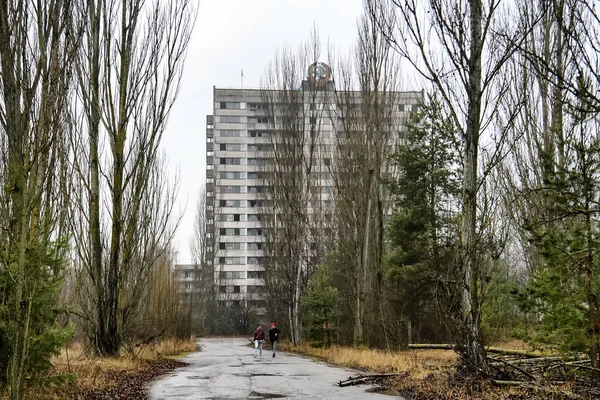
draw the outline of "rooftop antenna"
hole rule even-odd
[[[241,71],[241,89],[243,89],[243,82],[244,78],[243,69]]]

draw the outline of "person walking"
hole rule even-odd
[[[256,359],[257,355],[257,351],[259,352],[259,356],[262,357],[262,350],[263,342],[265,335],[264,331],[262,329],[262,325],[258,324],[256,329],[254,332],[254,344],[255,342],[254,356]]]
[[[281,332],[275,325],[275,323],[271,323],[270,326],[269,335],[269,339],[271,343],[272,347],[272,357],[276,357],[276,346],[278,342],[279,336]]]

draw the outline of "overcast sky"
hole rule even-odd
[[[325,55],[327,43],[345,52],[354,44],[356,36],[356,22],[362,11],[362,0],[201,0],[196,24],[190,44],[179,96],[172,110],[163,143],[172,173],[179,169],[181,180],[177,208],[182,210],[183,217],[176,233],[174,245],[177,252],[177,263],[189,263],[191,258],[189,244],[193,235],[195,211],[200,188],[205,178],[205,116],[212,113],[212,87],[240,87],[240,71],[244,70],[244,87],[259,87],[261,75],[279,47],[286,43],[293,48],[308,40],[313,26],[317,25]]]

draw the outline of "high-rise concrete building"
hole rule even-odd
[[[273,141],[271,136],[278,125],[277,119],[281,112],[268,112],[269,107],[278,108],[277,100],[282,96],[270,95],[279,92],[254,89],[228,89],[214,87],[213,92],[214,114],[207,116],[206,123],[206,216],[207,220],[206,231],[207,244],[215,251],[208,259],[214,266],[218,298],[237,304],[260,309],[264,291],[264,277],[263,262],[265,237],[261,223],[261,216],[269,212],[269,203],[265,204],[264,181],[261,177],[265,163],[272,154]],[[315,95],[306,97],[306,110],[318,110],[318,113],[305,113],[307,134],[310,126],[319,125],[320,164],[315,172],[322,175],[322,186],[323,200],[326,201],[332,185],[329,173],[336,142],[335,133],[339,123],[333,89],[333,83],[329,79],[329,67],[321,63],[314,63],[309,70],[309,75],[317,78],[300,82],[297,90],[312,91]],[[395,111],[399,121],[403,120],[422,98],[422,92],[395,92],[397,107]]]

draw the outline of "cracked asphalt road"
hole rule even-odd
[[[152,384],[150,388],[150,399],[224,399],[269,399],[274,398],[297,399],[374,399],[386,400],[392,396],[367,392],[372,386],[364,385],[341,388],[335,384],[358,372],[333,366],[300,356],[279,352],[273,359],[270,350],[264,350],[261,358],[253,358],[253,348],[248,346],[248,340],[243,338],[222,338],[220,339],[201,339],[200,343],[202,350],[188,355],[181,359],[191,365],[175,371]]]

